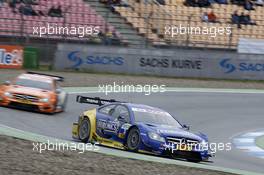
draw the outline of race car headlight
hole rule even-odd
[[[13,96],[10,92],[6,92],[3,94],[7,97],[12,98]]]
[[[162,142],[165,142],[165,138],[160,136],[160,135],[154,132],[149,132],[148,134],[149,138],[152,138],[150,139],[154,140]]]
[[[49,102],[49,98],[43,98],[39,100],[41,101],[40,102],[48,103]]]

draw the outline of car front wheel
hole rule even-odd
[[[139,128],[132,128],[129,132],[128,134],[127,141],[126,145],[128,150],[131,151],[138,151],[141,141],[140,132],[138,129]]]

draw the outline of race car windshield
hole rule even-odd
[[[156,111],[140,109],[132,109],[134,113],[135,121],[138,122],[148,123],[153,124],[164,125],[173,126],[178,128],[182,128],[182,125],[168,113],[166,112],[160,111]]]
[[[48,90],[52,90],[52,86],[51,83],[40,81],[33,80],[20,78],[15,82],[15,85],[23,86],[25,87],[29,87],[41,89]]]

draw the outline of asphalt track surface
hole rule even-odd
[[[118,100],[151,105],[167,110],[183,123],[191,126],[191,130],[200,131],[208,135],[211,142],[220,143],[225,143],[232,142],[232,138],[236,135],[243,132],[255,130],[263,128],[264,120],[264,94],[219,93],[207,92],[164,92],[166,93],[152,94],[148,97],[138,93],[129,93],[131,94],[119,93],[111,94],[107,96],[101,93],[83,94],[89,96],[98,96],[110,99],[114,98]],[[60,139],[71,140],[71,124],[76,121],[78,116],[82,111],[94,107],[94,105],[81,104],[75,103],[76,94],[71,94],[69,97],[66,112],[54,115],[47,115],[0,107],[0,123],[14,128]],[[256,157],[250,156],[246,153],[232,146],[232,151],[220,151],[216,153],[216,157],[212,158],[213,163],[203,163],[210,165],[228,168],[232,168],[260,173],[264,173],[264,160]]]

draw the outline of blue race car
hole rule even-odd
[[[207,136],[201,133],[195,134],[189,131],[189,127],[181,124],[171,115],[167,112],[158,108],[140,104],[135,104],[110,100],[101,99],[97,97],[94,98],[81,96],[77,96],[77,102],[99,105],[99,107],[84,112],[79,117],[78,122],[73,124],[72,133],[73,138],[80,140],[83,142],[97,143],[101,145],[122,149],[134,152],[139,152],[164,156],[168,156],[174,158],[182,158],[192,162],[207,161],[211,155],[209,149]]]

